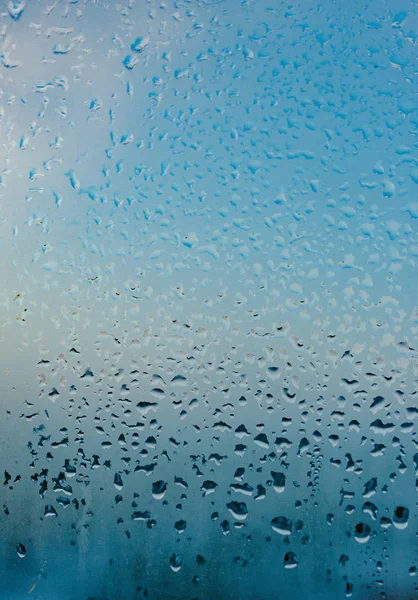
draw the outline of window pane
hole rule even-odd
[[[264,0],[9,0],[1,6],[0,121],[2,145],[0,181],[0,348],[2,413],[0,422],[1,518],[0,566],[2,598],[52,600],[219,599],[223,600],[412,599],[417,592],[416,553],[418,306],[417,12],[414,2],[268,2]]]

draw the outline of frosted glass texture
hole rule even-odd
[[[411,600],[417,597],[417,568],[418,190],[417,10],[412,1],[141,0],[3,0],[0,9],[0,116],[1,138],[0,205],[0,473],[0,598],[7,600],[298,600]]]

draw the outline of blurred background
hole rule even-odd
[[[242,0],[122,0],[3,0],[0,9],[0,406],[0,576],[0,598],[52,600],[218,599],[222,600],[411,599],[417,596],[417,540],[418,210],[418,89],[416,76],[417,14],[413,1],[334,2]]]

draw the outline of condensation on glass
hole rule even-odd
[[[140,599],[303,600],[411,600],[417,596],[417,420],[418,338],[418,91],[416,69],[418,18],[413,1],[288,2],[259,0],[5,0],[0,8],[0,277],[0,476],[0,598],[7,600],[135,600]]]

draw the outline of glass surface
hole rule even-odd
[[[417,597],[417,570],[418,188],[417,10],[414,2],[383,1],[163,0],[5,0],[0,7],[0,158],[0,416],[0,598],[7,600],[135,600],[139,599],[302,600],[411,600]]]

